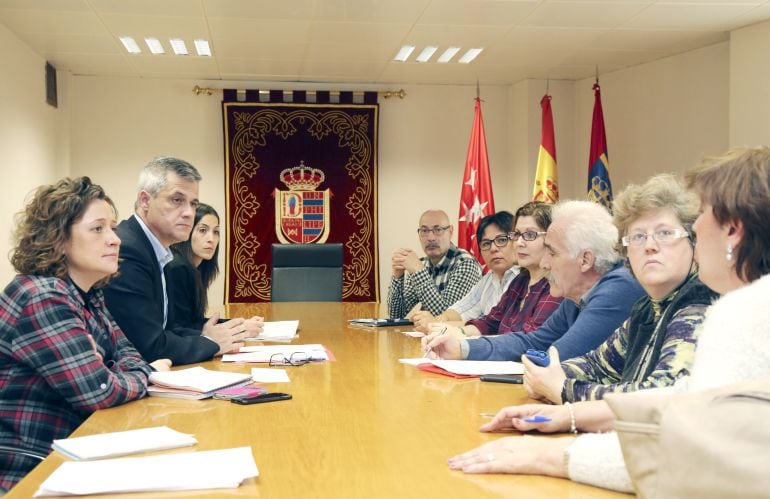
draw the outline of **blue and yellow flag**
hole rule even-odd
[[[605,131],[600,91],[600,87],[597,80],[593,87],[595,94],[595,103],[593,113],[591,140],[590,146],[587,189],[587,196],[589,200],[599,203],[610,209],[613,200],[612,189],[609,173],[609,165]]]

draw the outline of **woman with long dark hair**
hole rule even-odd
[[[207,321],[212,319],[219,320],[218,313],[209,319],[205,315],[208,303],[207,294],[209,288],[219,273],[218,261],[220,237],[220,219],[216,210],[208,204],[200,203],[197,207],[192,230],[188,240],[171,246],[175,258],[164,270],[166,276],[169,298],[169,324],[173,327],[201,328]],[[248,333],[253,337],[261,333],[263,326],[263,318],[256,316],[245,321]]]

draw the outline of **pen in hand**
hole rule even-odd
[[[427,358],[429,354],[432,350],[432,348],[427,348],[423,356],[423,358]],[[443,327],[442,329],[437,336],[440,336],[446,333],[447,329],[447,327]]]

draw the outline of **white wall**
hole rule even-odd
[[[14,225],[14,214],[22,210],[28,194],[40,185],[52,182],[68,172],[68,157],[67,118],[68,100],[67,91],[68,77],[66,73],[59,73],[58,110],[46,104],[45,95],[45,61],[20,41],[4,26],[0,24],[0,66],[3,70],[0,79],[0,170],[4,187],[0,203],[0,282],[3,288],[15,273],[8,259],[12,246],[12,232]]]
[[[698,162],[704,154],[720,153],[728,148],[729,124],[729,41],[634,67],[601,75],[600,80],[613,191],[617,193],[630,182],[640,182],[657,172],[683,172]],[[576,178],[576,187],[583,196],[585,188],[594,98],[592,88],[594,77],[576,82],[575,89],[576,112],[575,117],[575,153],[580,174]]]
[[[770,72],[768,60],[770,56],[770,22],[764,22],[731,32],[730,45],[730,95],[729,99],[730,119],[730,146],[747,146],[770,145]]]
[[[16,68],[0,78],[0,164],[11,188],[1,200],[0,252],[7,253],[12,214],[22,208],[24,195],[34,187],[67,174],[89,175],[107,188],[124,218],[131,213],[138,170],[152,157],[159,154],[177,155],[197,165],[204,176],[200,198],[224,211],[224,175],[220,95],[195,97],[190,90],[200,81],[71,76],[60,74],[59,110],[52,109],[43,102],[43,61],[0,25],[0,66]],[[730,87],[753,85],[758,96],[767,71],[759,61],[770,52],[768,25],[736,31],[732,45],[724,43],[601,76],[612,180],[616,193],[629,182],[641,181],[657,171],[681,171],[692,165],[702,154],[723,151],[743,129],[767,133],[768,100],[728,91]],[[406,98],[380,101],[379,205],[379,245],[382,300],[388,287],[390,253],[399,246],[418,246],[414,231],[419,214],[428,207],[445,208],[453,218],[457,216],[460,187],[472,121],[475,86],[409,85]],[[545,80],[527,80],[508,87],[480,87],[497,210],[512,210],[530,198],[540,136],[540,99],[545,91]],[[592,78],[576,82],[551,81],[561,198],[583,197],[593,103]],[[314,85],[236,82],[236,88],[323,89]],[[210,301],[214,305],[223,301],[223,279],[215,284]],[[326,86],[330,89],[386,90],[400,87],[353,86]],[[0,265],[0,277],[8,281],[13,271],[5,261]],[[766,141],[762,136],[745,140]]]
[[[178,156],[196,165],[204,176],[199,197],[224,213],[224,180],[221,96],[194,96],[190,89],[199,82],[191,80],[150,80],[117,78],[73,77],[72,144],[72,175],[88,174],[105,187],[114,199],[123,218],[131,213],[139,169],[151,158],[159,154]],[[415,247],[419,243],[415,231],[420,213],[430,207],[444,208],[455,219],[459,209],[459,195],[473,116],[475,88],[458,86],[406,86],[407,98],[382,100],[380,108],[379,195],[379,238],[381,289],[386,292],[389,279],[389,259],[393,250],[402,246]],[[507,89],[503,87],[482,87],[483,111],[497,208],[511,208],[506,152]],[[224,295],[224,280],[220,278],[213,286],[210,303],[221,303]],[[241,83],[236,88],[280,88],[277,84]],[[219,268],[225,268],[223,255]],[[299,85],[285,88],[303,88]]]

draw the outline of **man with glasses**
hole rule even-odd
[[[519,360],[528,349],[546,350],[551,346],[556,347],[562,361],[585,353],[597,347],[627,318],[634,303],[646,293],[623,264],[616,248],[618,232],[609,213],[600,205],[586,201],[568,201],[556,205],[553,210],[552,221],[545,236],[546,251],[540,265],[547,271],[551,296],[566,298],[557,310],[536,330],[528,334],[520,331],[496,336],[469,339],[453,331],[443,335],[434,332],[423,339],[423,347],[432,358],[483,360]]]
[[[169,245],[187,240],[190,234],[198,201],[199,182],[202,178],[194,166],[182,160],[168,157],[157,157],[146,165],[140,176],[134,215],[118,224],[117,233],[121,240],[119,272],[103,291],[108,309],[126,336],[149,363],[161,358],[170,358],[174,365],[200,362],[239,348],[247,334],[243,318],[220,323],[216,315],[200,329],[177,328],[169,329],[166,324],[173,324],[173,317],[169,318],[168,295],[163,269],[173,258]]]
[[[478,282],[482,274],[481,267],[474,257],[466,251],[458,248],[451,242],[453,228],[446,213],[441,210],[429,210],[422,214],[417,231],[425,256],[420,259],[413,249],[401,248],[392,253],[392,275],[388,298],[389,316],[393,318],[403,318],[418,304],[425,310],[434,315],[439,315],[469,292],[472,287]]]
[[[501,211],[481,218],[476,233],[476,241],[489,271],[473,287],[465,296],[451,306],[444,312],[436,316],[426,310],[414,313],[411,318],[417,331],[427,332],[430,324],[436,322],[456,323],[459,325],[487,314],[498,303],[511,282],[519,274],[519,268],[515,265],[516,261],[514,246],[511,242],[511,234],[513,230],[513,215],[506,211]]]

